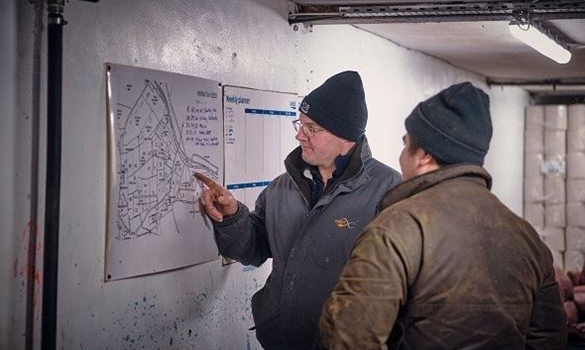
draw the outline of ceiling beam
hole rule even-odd
[[[542,79],[496,79],[487,77],[486,82],[488,86],[549,86],[556,87],[554,86],[575,87],[585,87],[585,77],[564,78]]]
[[[581,94],[568,94],[554,95],[543,93],[531,93],[532,99],[533,97],[534,104],[541,105],[557,105],[561,104],[565,105],[576,104],[585,104],[585,95]]]
[[[527,0],[522,1],[460,2],[428,2],[406,3],[391,3],[371,5],[297,5],[297,10],[289,15],[288,19],[290,24],[300,23],[315,24],[357,24],[380,23],[409,23],[499,21],[514,21],[514,13],[521,11],[527,11],[531,13],[531,18],[536,21],[541,22],[558,19],[580,19],[585,18],[585,0],[543,0],[539,1]]]

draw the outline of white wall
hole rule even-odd
[[[17,298],[12,294],[11,282],[12,278],[12,270],[9,262],[14,260],[13,242],[16,237],[10,233],[14,231],[14,203],[13,205],[15,176],[9,170],[14,169],[15,149],[16,109],[16,6],[15,1],[1,1],[0,6],[0,54],[0,108],[2,114],[0,121],[0,170],[0,197],[0,349],[9,349],[9,327],[11,314],[8,310],[12,300]]]
[[[250,269],[237,264],[224,267],[217,261],[166,273],[104,283],[104,260],[106,216],[107,125],[104,62],[113,62],[210,78],[226,84],[306,94],[329,76],[345,69],[358,69],[364,80],[370,115],[367,134],[375,156],[398,170],[398,156],[402,147],[403,121],[415,104],[453,83],[469,80],[486,89],[481,76],[461,70],[436,59],[400,47],[388,41],[351,26],[317,26],[311,31],[302,27],[294,32],[285,19],[290,6],[286,1],[260,0],[171,0],[162,2],[153,0],[103,0],[96,4],[74,1],[66,3],[64,54],[63,143],[60,249],[58,343],[64,349],[176,348],[181,349],[259,349],[253,332],[246,330],[252,326],[250,298],[263,284],[270,268]],[[523,107],[528,96],[518,88],[491,92],[495,134],[487,166],[494,176],[495,191],[519,213],[521,209]],[[14,229],[10,231],[18,258],[23,256],[27,235],[19,235],[28,223],[22,216],[15,217]],[[21,348],[23,320],[19,315],[11,325],[12,333],[2,328],[2,333],[11,335],[13,348]],[[30,34],[21,33],[25,46],[21,59],[29,62],[32,51]],[[19,94],[19,113],[30,108],[30,100],[25,90]],[[0,183],[4,192],[13,180],[25,187],[30,184],[16,176]],[[30,157],[30,150],[13,148],[13,155],[26,160]],[[22,292],[12,304],[18,305],[12,316],[22,311]],[[15,276],[10,287],[17,290],[25,276]],[[30,15],[30,3],[20,2],[24,10],[19,17]],[[31,75],[29,63],[19,68],[19,73]],[[0,256],[1,265],[13,264],[6,257]],[[10,211],[2,211],[1,221],[10,217]],[[27,123],[19,119],[20,127],[26,129]]]
[[[524,108],[530,104],[529,95],[523,90],[518,88],[494,86],[490,91],[492,120],[494,133],[488,154],[486,158],[485,167],[491,174],[494,180],[492,191],[519,216],[523,216],[524,134]]]

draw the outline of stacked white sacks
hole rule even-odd
[[[583,252],[585,252],[585,105],[581,104],[579,105],[569,105],[568,110],[567,157],[567,207],[566,211],[567,221],[566,235],[567,245],[567,251],[565,256],[566,270],[579,270],[583,264]]]
[[[545,163],[545,106],[530,106],[526,109],[525,132],[525,152],[524,175],[524,216],[527,221],[533,225],[543,240],[550,248],[556,265],[563,267],[563,252],[565,248],[564,231],[559,235],[558,229],[553,226],[545,227],[545,201],[547,198],[545,195],[545,173],[554,171],[555,168],[547,169],[547,164],[554,166],[554,162]],[[552,198],[548,200],[552,204],[558,199]],[[551,181],[550,186],[558,185],[555,181]],[[551,215],[549,220],[554,219],[554,215]]]
[[[563,105],[549,105],[544,107],[544,159],[541,169],[544,175],[544,201],[545,213],[544,228],[541,232],[541,237],[549,246],[554,251],[561,253],[565,251],[566,203],[565,181],[566,169],[566,141],[567,119],[567,107]],[[566,258],[562,260],[566,269]]]
[[[534,226],[544,228],[544,176],[541,170],[541,166],[544,159],[544,106],[531,106],[526,109],[525,134],[525,138],[524,189],[524,217]]]

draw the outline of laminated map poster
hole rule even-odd
[[[192,175],[196,170],[223,184],[223,164],[224,156],[222,102],[220,82],[195,77],[141,68],[111,64],[107,64],[109,135],[109,170],[108,225],[106,255],[106,280],[111,280],[158,272],[206,262],[219,258],[213,236],[213,229],[206,215],[202,212],[198,201],[203,187]]]
[[[247,205],[250,210],[254,209],[256,199],[261,192],[274,178],[285,172],[284,161],[286,157],[299,143],[294,139],[296,134],[292,122],[297,118],[297,94],[254,89],[231,86],[224,86],[223,92],[224,96],[225,150],[225,180],[226,188],[232,192],[235,198]]]

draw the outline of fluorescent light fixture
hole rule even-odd
[[[551,38],[543,33],[536,27],[530,23],[524,24],[518,24],[513,22],[508,26],[513,36],[530,46],[539,52],[560,64],[565,64],[569,62],[571,58],[571,53],[561,45]]]

